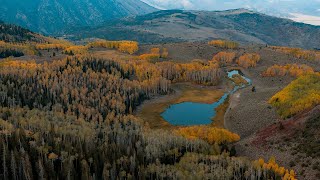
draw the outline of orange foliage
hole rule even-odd
[[[234,52],[220,52],[214,56],[212,60],[213,61],[214,61],[220,64],[220,65],[224,65],[223,66],[232,64],[234,59],[235,59],[236,55]]]
[[[247,85],[249,82],[242,77],[242,76],[238,74],[234,74],[233,76],[232,74],[232,80],[235,84],[239,86],[242,85]]]
[[[221,40],[213,40],[207,43],[210,45],[212,45],[217,47],[231,49],[235,49],[239,47],[239,43],[231,41]]]
[[[163,48],[161,56],[163,58],[167,58],[169,54],[168,50],[165,48]]]
[[[292,170],[287,169],[283,167],[280,167],[276,162],[275,157],[271,157],[268,162],[265,162],[263,158],[260,158],[260,159],[253,162],[254,168],[256,168],[258,170],[262,170],[272,172],[274,173],[276,177],[279,177],[284,180],[296,180],[295,176],[295,172]]]
[[[150,61],[155,60],[161,57],[157,54],[143,54],[139,56],[139,59],[141,60]]]
[[[312,67],[306,65],[292,64],[288,64],[283,66],[279,65],[275,65],[271,67],[268,68],[262,75],[266,77],[282,76],[289,75],[295,77],[307,74],[313,73],[314,71]]]
[[[138,51],[139,47],[138,48],[138,44],[137,42],[129,41],[124,41],[120,43],[119,46],[118,50],[122,52],[127,52],[125,53],[133,54]]]
[[[161,55],[160,54],[160,48],[153,48],[150,50],[151,54]]]
[[[301,76],[297,79],[292,82],[286,87],[275,95],[269,100],[269,103],[276,108],[278,113],[284,118],[290,117],[304,111],[312,108],[320,104],[320,73],[312,73],[314,74],[309,74]]]
[[[275,46],[271,46],[272,49],[277,51],[292,55],[293,56],[297,58],[308,60],[320,60],[320,52],[316,51],[308,50],[304,50],[299,48],[281,47]]]
[[[139,81],[143,81],[149,79],[155,78],[160,76],[173,82],[193,82],[198,84],[209,85],[214,85],[218,83],[222,75],[221,73],[221,69],[217,66],[213,64],[210,64],[202,62],[181,63],[167,62],[169,61],[163,62],[151,63],[147,61],[131,61],[136,76]]]
[[[35,45],[36,49],[40,50],[55,49],[65,49],[71,46],[64,44],[37,44]]]
[[[260,55],[256,53],[248,53],[246,54],[245,54],[239,57],[239,59],[237,61],[238,65],[245,68],[254,67],[256,66],[256,63],[260,61]]]
[[[34,61],[24,61],[12,60],[8,59],[6,60],[5,60],[1,62],[0,63],[0,67],[7,67],[19,69],[19,68],[24,69],[35,69],[41,66]]]
[[[7,43],[3,41],[0,41],[0,47],[2,47],[6,45]]]
[[[59,159],[58,158],[59,156],[54,153],[50,153],[48,156],[48,159],[53,160]]]
[[[227,142],[229,143],[238,141],[240,140],[240,136],[225,129],[218,128],[214,127],[204,126],[192,126],[194,127],[190,127],[178,128],[180,129],[176,130],[176,133],[186,138],[191,139],[201,139],[206,141],[211,144]]]
[[[139,56],[139,59],[142,60],[150,61],[159,59],[160,57],[164,58],[167,58],[168,54],[168,52],[166,48],[163,48],[162,53],[159,52],[161,51],[160,48],[153,48],[149,51],[151,52],[147,54],[143,54]]]
[[[71,46],[65,49],[65,53],[70,55],[81,54],[86,54],[88,50],[88,47],[87,46],[83,46],[79,45],[80,46]]]
[[[138,42],[132,41],[115,41],[97,40],[99,41],[95,41],[88,44],[87,46],[91,48],[96,47],[108,48],[112,49],[116,49],[122,52],[123,52],[127,53],[132,54],[136,53],[139,49]]]
[[[0,48],[4,49],[8,49],[20,51],[27,55],[35,55],[37,54],[37,50],[35,48],[32,44],[16,43],[7,43],[3,41],[0,41]]]

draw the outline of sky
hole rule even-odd
[[[253,10],[264,13],[270,15],[289,18],[297,21],[306,22],[310,24],[320,25],[320,0],[141,0],[151,5],[160,9],[174,9],[197,10],[221,10],[241,8],[245,8]]]
[[[305,12],[314,11],[320,13],[320,0],[142,0],[145,2],[152,5],[162,9],[177,9],[200,10],[219,10],[239,8],[258,8],[256,9],[269,8],[282,9],[285,11],[290,9],[296,11],[307,11]],[[308,14],[311,15],[313,14]]]

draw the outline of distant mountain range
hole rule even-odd
[[[264,13],[270,15],[279,17],[283,17],[297,20],[312,24],[320,25],[320,0],[309,0],[305,1],[299,0],[177,0],[173,1],[169,0],[142,0],[149,4],[157,7],[161,9],[172,9],[195,10],[206,10],[210,11],[215,10],[223,10],[240,8],[244,8]],[[295,19],[298,17],[300,19]],[[317,19],[314,18],[317,17]]]
[[[235,9],[237,10],[219,11],[194,11],[170,10],[160,11],[145,15],[110,21],[101,26],[92,28],[88,27],[78,30],[70,32],[75,39],[88,38],[95,37],[109,39],[121,39],[136,40],[147,43],[171,42],[188,41],[206,41],[212,39],[227,39],[239,41],[245,43],[251,42],[263,44],[309,48],[320,48],[320,26],[314,26],[295,22],[291,20],[270,16],[244,9]]]
[[[23,0],[2,0],[0,10],[0,19],[8,23],[16,24],[36,32],[48,35],[68,35],[76,40],[84,38],[101,38],[119,40],[136,40],[143,43],[178,42],[183,41],[206,41],[212,39],[225,39],[234,40],[245,43],[251,42],[255,43],[286,46],[291,46],[307,48],[320,48],[320,26],[315,26],[299,23],[286,19],[271,16],[245,9],[240,9],[221,11],[199,11],[177,10],[167,10],[161,11],[139,0]],[[293,7],[298,7],[302,2],[297,2]],[[231,1],[237,4],[241,1]],[[251,0],[244,0],[244,2],[251,2]],[[284,3],[278,3],[280,7]],[[298,12],[294,8],[292,12]],[[257,0],[256,4],[260,5]],[[197,0],[189,0],[193,2]],[[269,9],[266,5],[265,9]]]
[[[107,20],[135,15],[140,15],[154,12],[156,9],[139,0],[2,0],[0,8],[0,20],[10,23],[17,24],[30,29],[34,31],[46,34],[53,34],[64,31],[66,29],[77,26],[93,26],[98,25]]]

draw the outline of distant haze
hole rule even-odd
[[[305,1],[301,0],[173,0],[142,0],[151,5],[161,9],[176,9],[199,10],[221,10],[241,8],[245,8],[253,10],[275,16],[289,18],[296,21],[303,22],[316,25],[320,25],[320,0],[309,0]]]

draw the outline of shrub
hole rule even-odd
[[[222,48],[231,49],[235,49],[239,47],[239,43],[233,41],[221,40],[213,40],[207,43],[210,45],[211,45]]]

